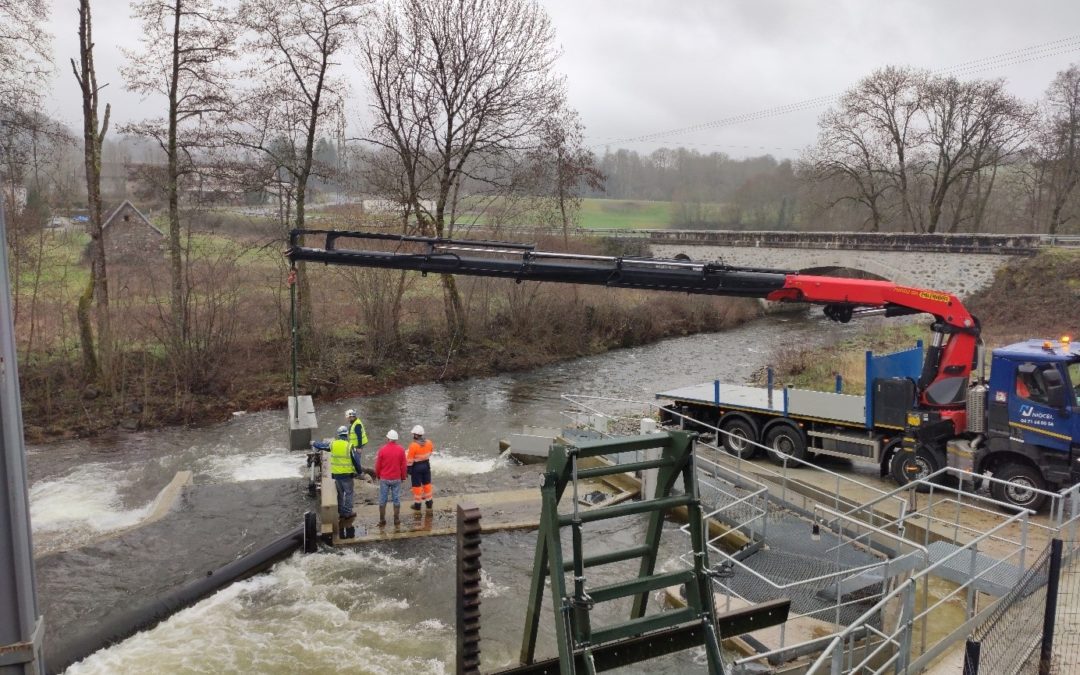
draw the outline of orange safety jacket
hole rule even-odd
[[[411,465],[415,462],[428,461],[434,450],[434,446],[431,440],[426,440],[421,443],[414,441],[410,444],[407,453],[407,464]]]

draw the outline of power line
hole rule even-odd
[[[1070,36],[956,64],[952,66],[931,71],[941,75],[967,75],[991,69],[998,69],[1080,50],[1080,34]],[[726,127],[826,106],[839,99],[844,93],[836,93],[731,116],[690,126],[631,137],[617,139],[614,143],[637,143],[658,141],[667,137]]]

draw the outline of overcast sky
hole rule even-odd
[[[769,154],[791,158],[815,138],[816,120],[824,105],[803,105],[798,111],[697,131],[632,142],[627,140],[836,95],[879,66],[902,63],[938,71],[974,61],[957,75],[968,77],[1004,77],[1013,93],[1031,102],[1039,98],[1056,72],[1080,60],[1080,3],[1076,0],[923,0],[917,1],[827,0],[541,0],[552,18],[563,53],[558,68],[566,75],[571,103],[581,112],[589,144],[597,149],[629,147],[644,151],[680,145],[738,156]],[[113,119],[121,123],[157,114],[154,104],[124,90],[119,70],[123,60],[120,47],[137,47],[138,32],[126,0],[92,0],[99,83],[110,83],[102,96],[114,106]],[[75,0],[54,1],[51,25],[57,69],[50,106],[53,114],[77,128],[81,125],[79,96],[67,61],[77,53],[77,17]],[[354,106],[365,106],[360,80],[354,76]],[[346,67],[356,70],[350,57]]]

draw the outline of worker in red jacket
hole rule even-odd
[[[386,523],[385,513],[387,500],[392,498],[394,509],[394,527],[400,526],[400,490],[402,481],[407,478],[407,466],[405,449],[397,443],[398,435],[396,431],[392,429],[386,433],[387,443],[379,449],[376,457],[374,470],[376,479],[379,480],[379,527],[385,527]]]

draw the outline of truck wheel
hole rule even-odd
[[[892,462],[896,454],[901,451],[902,440],[899,438],[895,438],[887,443],[882,452],[882,463],[880,467],[880,477],[884,478],[891,475],[892,467]]]
[[[1045,504],[1046,496],[1034,490],[1046,490],[1046,483],[1037,470],[1024,464],[1006,464],[992,473],[994,478],[1008,482],[1008,484],[995,482],[991,483],[991,493],[995,500],[1039,512]]]
[[[918,446],[914,452],[902,449],[898,450],[893,456],[890,467],[890,474],[896,484],[902,486],[917,480],[922,480],[940,469],[938,461],[933,452],[923,446]],[[929,486],[922,484],[916,488],[918,492],[929,492]]]
[[[743,459],[751,459],[757,452],[757,448],[750,443],[757,441],[756,431],[750,423],[744,419],[735,417],[723,423],[721,427],[721,441],[724,449],[730,454]]]
[[[801,431],[786,423],[774,425],[766,434],[765,443],[769,448],[768,453],[770,459],[777,464],[784,464],[785,457],[803,460],[807,457],[806,442]]]

